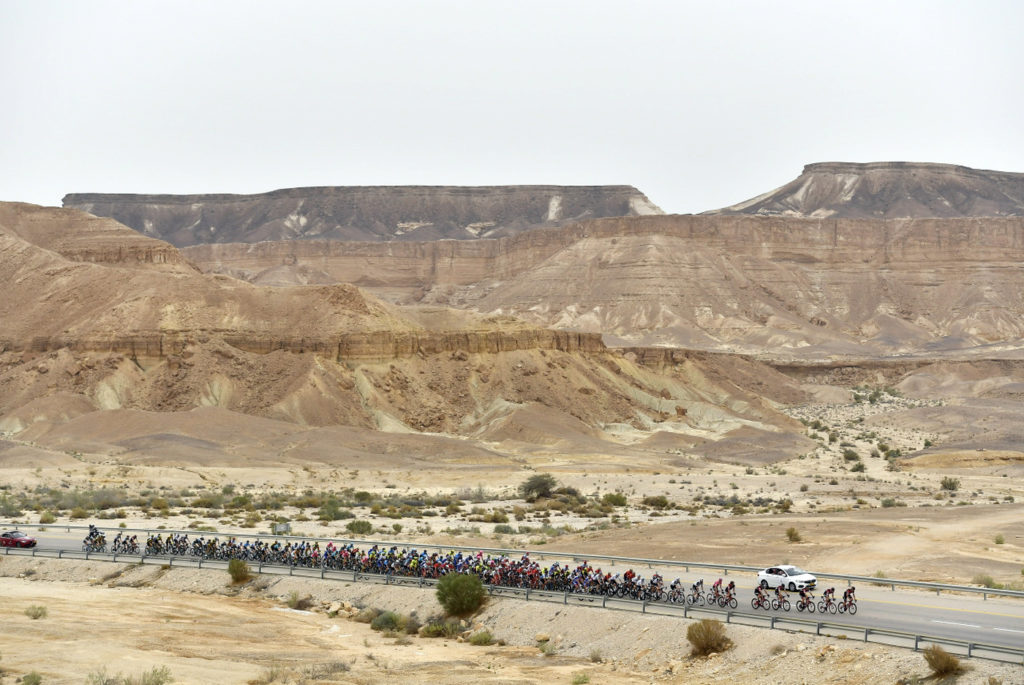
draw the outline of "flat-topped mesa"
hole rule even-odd
[[[867,163],[825,162],[806,165],[797,179],[777,189],[737,204],[707,214],[751,214],[827,218],[900,218],[1024,216],[1024,174],[977,169],[949,164],[903,162],[877,162]]]
[[[509,235],[533,228],[558,225],[589,218],[649,215],[664,213],[633,186],[379,186],[294,188],[253,195],[202,195],[67,194],[63,205],[114,219],[146,235],[163,239],[177,246],[233,242],[250,243],[275,240],[405,241],[464,240]]]

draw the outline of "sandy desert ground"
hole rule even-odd
[[[234,587],[224,571],[144,566],[7,557],[0,560],[0,600],[5,608],[0,633],[4,685],[17,682],[20,673],[38,672],[46,683],[82,683],[105,668],[106,675],[138,676],[165,666],[178,683],[376,683],[400,681],[414,683],[768,683],[886,684],[928,673],[921,655],[906,650],[792,633],[731,626],[727,630],[736,647],[706,660],[689,658],[683,620],[565,607],[548,612],[521,601],[494,599],[466,623],[466,631],[490,630],[505,645],[473,646],[462,639],[389,636],[349,617],[360,607],[379,607],[426,619],[439,611],[432,592],[408,588],[389,588],[286,577],[267,577]],[[973,660],[959,683],[1020,683],[1021,667]],[[292,592],[311,600],[309,610],[288,609],[286,602]],[[23,613],[34,604],[46,606],[47,616],[33,620]],[[552,643],[551,656],[539,650],[538,636]]]

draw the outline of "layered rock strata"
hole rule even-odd
[[[308,239],[379,241],[428,241],[442,239],[468,240],[512,234],[535,227],[556,225],[587,218],[662,213],[642,192],[630,186],[504,186],[482,187],[434,186],[369,186],[365,187],[328,187],[288,189],[253,195],[144,195],[76,193],[64,197],[64,206],[112,218],[148,236],[164,239],[177,246],[213,243]]]

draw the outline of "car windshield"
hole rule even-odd
[[[786,570],[789,576],[796,576],[806,574],[807,572],[797,567],[793,567]]]

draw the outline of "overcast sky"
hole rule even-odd
[[[94,1],[5,0],[0,5],[0,199],[57,205],[67,192],[248,193],[295,186],[407,184],[633,184],[668,212],[696,212],[732,204],[786,183],[814,161],[933,161],[1024,173],[1024,1],[693,2],[591,1],[346,2]]]

